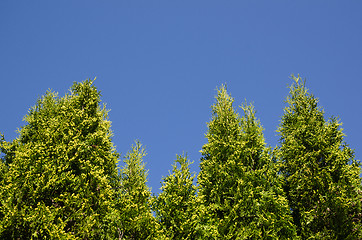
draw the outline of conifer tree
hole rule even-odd
[[[206,135],[209,142],[202,147],[201,171],[199,175],[200,193],[201,200],[204,205],[204,211],[203,221],[206,238],[215,239],[292,239],[295,235],[295,231],[287,202],[285,197],[277,174],[277,170],[265,145],[260,123],[256,119],[253,107],[246,104],[242,106],[245,115],[241,119],[233,107],[233,99],[227,92],[223,85],[216,96],[216,102],[212,107],[213,114],[211,120],[208,124],[208,131]]]
[[[3,146],[5,142],[5,140],[3,134],[0,133],[0,182],[0,186],[4,185],[2,184],[2,180],[4,179],[5,174],[7,170],[7,167],[5,157],[6,157],[5,153],[6,149]],[[0,203],[1,205],[1,200]],[[0,208],[1,210],[1,206]]]
[[[284,187],[293,213],[294,222],[302,239],[362,239],[361,212],[361,187],[360,168],[354,157],[354,153],[343,140],[344,135],[341,128],[341,124],[335,117],[325,121],[324,112],[318,105],[318,99],[309,93],[300,77],[296,77],[292,75],[293,83],[290,87],[290,93],[286,100],[288,105],[284,110],[284,114],[278,130],[280,134],[280,157],[282,165],[282,172],[285,179]]]
[[[2,194],[2,187],[4,187],[4,179],[8,168],[6,164],[5,156],[5,151],[6,151],[4,147],[2,147],[4,144],[4,137],[1,133],[0,136],[0,219],[3,219],[4,215],[1,210],[2,208],[3,197]],[[1,226],[0,228],[1,230]]]
[[[189,165],[192,163],[187,158],[187,156],[183,156],[177,155],[177,158],[172,166],[173,168],[171,174],[163,178],[162,186],[161,188],[162,192],[157,197],[154,204],[154,208],[156,216],[161,228],[165,239],[198,239],[200,235],[198,227],[198,215],[199,213],[196,193],[197,189],[193,182],[195,175],[191,174]]]
[[[157,224],[151,210],[151,192],[147,185],[147,172],[142,158],[147,154],[139,141],[136,141],[136,144],[132,146],[132,150],[127,153],[124,160],[125,165],[121,170],[121,201],[118,208],[121,209],[122,232],[121,236],[126,239],[154,239],[157,233]]]
[[[1,158],[0,160],[0,184],[2,183],[4,176],[7,170],[7,168],[3,160]]]
[[[2,203],[0,212],[3,216],[0,220],[0,239],[111,239],[119,236],[115,230],[118,224],[116,210],[114,205],[115,195],[113,190],[117,185],[117,174],[116,164],[118,157],[112,143],[110,125],[105,108],[100,106],[100,93],[93,85],[93,81],[88,80],[81,83],[74,83],[69,94],[62,98],[49,91],[41,98],[24,119],[26,123],[19,132],[19,137],[11,142],[1,141],[2,151],[6,154],[4,158],[7,169],[3,179],[3,184],[0,188],[0,194]]]

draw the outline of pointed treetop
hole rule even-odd
[[[227,86],[223,84],[220,88],[217,88],[217,94],[216,97],[215,95],[216,103],[212,105],[213,114],[216,115],[222,111],[225,110],[233,111],[232,105],[234,101],[234,100],[231,96],[227,91]]]

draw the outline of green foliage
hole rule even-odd
[[[216,102],[212,107],[213,114],[212,119],[208,126],[208,131],[206,135],[208,143],[203,146],[202,153],[201,170],[199,175],[200,193],[201,200],[204,206],[202,220],[205,232],[205,238],[220,239],[291,239],[295,237],[295,231],[289,211],[288,205],[277,174],[277,170],[265,145],[260,123],[256,120],[253,106],[243,105],[244,117],[240,118],[233,106],[233,100],[223,85],[216,96]]]
[[[100,100],[100,94],[90,80],[80,83],[76,83],[72,86],[70,94],[60,99],[55,93],[48,91],[29,112],[24,119],[27,123],[19,132],[19,137],[10,143],[1,140],[1,148],[5,155],[5,164],[8,168],[3,179],[3,185],[0,190],[2,204],[0,212],[3,216],[0,220],[0,239],[104,239],[119,236],[112,225],[117,225],[117,215],[113,200],[115,196],[113,189],[117,184],[117,173],[116,164],[118,156],[111,141],[110,123],[107,117],[107,111],[99,106]]]
[[[132,150],[127,154],[124,160],[125,165],[121,170],[121,195],[119,203],[119,209],[121,209],[121,213],[122,229],[121,236],[126,239],[154,239],[157,233],[157,223],[151,212],[151,192],[147,185],[147,172],[145,169],[145,165],[143,162],[143,158],[146,154],[144,149],[138,140],[135,146],[132,146]]]
[[[2,194],[1,188],[4,186],[4,179],[8,169],[5,159],[6,155],[3,155],[6,151],[4,147],[1,146],[3,146],[5,142],[4,137],[1,133],[0,136],[0,194]],[[0,195],[0,219],[3,219],[4,215],[1,210],[2,208],[2,197],[4,196]]]
[[[0,132],[0,185],[1,184],[7,170],[6,159],[5,161],[6,154],[5,156],[6,150],[6,148],[2,146],[6,144],[4,137]]]
[[[302,239],[362,239],[361,212],[361,191],[360,166],[354,158],[353,151],[347,146],[343,140],[344,135],[341,128],[341,123],[335,118],[331,118],[327,122],[324,118],[324,111],[318,107],[318,99],[308,92],[303,81],[298,77],[292,76],[294,82],[290,87],[290,92],[286,101],[288,105],[285,109],[279,129],[281,145],[280,152],[280,157],[282,165],[282,172],[285,179],[284,187],[293,213],[294,222]]]
[[[170,239],[196,239],[200,237],[200,234],[197,226],[198,222],[198,216],[199,212],[196,194],[197,189],[193,182],[195,175],[191,175],[189,165],[191,164],[187,157],[188,156],[181,156],[177,155],[177,158],[174,164],[172,165],[173,169],[171,174],[163,178],[162,186],[161,188],[162,192],[159,194],[154,203],[156,218],[160,224],[161,229],[165,238]]]
[[[223,85],[217,92],[216,102],[212,107],[212,118],[208,125],[207,142],[202,148],[201,170],[198,177],[199,189],[193,183],[195,176],[190,173],[190,162],[186,156],[178,156],[169,175],[163,178],[161,193],[152,199],[147,183],[147,173],[143,159],[146,153],[139,141],[124,158],[124,165],[119,174],[116,165],[119,158],[111,140],[112,136],[106,108],[100,106],[100,94],[90,80],[73,84],[70,93],[61,98],[49,90],[24,117],[26,124],[20,129],[18,138],[10,142],[5,141],[4,136],[0,134],[0,239],[362,239],[362,190],[359,163],[355,160],[353,152],[343,140],[344,136],[339,120],[335,118],[325,120],[323,111],[318,105],[318,99],[309,93],[300,77],[292,76],[293,80],[279,130],[281,147],[273,152],[266,146],[260,121],[256,120],[254,106],[245,104],[241,106],[244,114],[241,118],[233,106],[234,100]]]

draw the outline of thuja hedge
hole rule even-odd
[[[241,105],[241,116],[234,106],[234,100],[223,85],[218,89],[206,135],[207,143],[202,146],[199,175],[190,172],[190,161],[186,155],[177,155],[170,174],[162,179],[161,194],[154,196],[147,185],[147,171],[142,160],[146,153],[141,143],[137,141],[125,157],[118,154],[112,142],[112,134],[106,108],[101,104],[100,93],[90,79],[73,85],[67,95],[61,97],[49,90],[24,117],[26,123],[19,131],[19,137],[9,142],[1,134],[0,143],[1,156],[0,167],[0,239],[362,239],[361,213],[362,194],[359,162],[354,157],[353,150],[345,143],[340,121],[335,118],[325,119],[323,110],[318,104],[318,99],[309,92],[301,78],[291,75],[292,83],[278,130],[280,139],[278,147],[272,149],[266,145],[261,124],[252,105],[247,103]],[[116,168],[121,159],[124,163],[121,169]]]

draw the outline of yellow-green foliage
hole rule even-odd
[[[177,155],[177,158],[172,166],[173,168],[171,174],[163,178],[162,186],[161,188],[162,192],[157,197],[154,203],[154,207],[156,218],[159,222],[163,234],[165,239],[199,239],[201,236],[198,226],[199,206],[196,195],[196,187],[193,182],[195,176],[190,173],[189,165],[191,164],[187,157],[188,156],[181,156]]]
[[[261,125],[255,116],[254,106],[242,104],[243,115],[239,116],[233,105],[234,100],[223,85],[217,92],[216,102],[212,107],[212,117],[206,134],[207,142],[203,147],[197,188],[193,182],[195,176],[190,173],[189,160],[183,156],[177,156],[171,173],[163,179],[161,193],[152,199],[147,183],[147,172],[142,158],[147,154],[138,141],[124,159],[124,165],[119,174],[116,166],[119,156],[112,143],[110,125],[105,108],[100,106],[100,94],[90,80],[73,84],[70,93],[61,98],[49,90],[37,103],[24,118],[26,124],[20,129],[18,138],[8,143],[0,134],[0,239],[315,239],[362,239],[362,196],[360,168],[351,149],[345,144],[340,122],[335,118],[325,121],[323,111],[318,106],[318,100],[308,92],[300,78],[292,76],[294,82],[290,88],[290,92],[279,129],[281,147],[273,151],[266,147]]]
[[[293,213],[294,222],[297,227],[298,233],[303,239],[362,239],[361,212],[361,188],[360,169],[354,157],[353,151],[344,143],[341,125],[336,118],[331,118],[328,122],[324,118],[324,111],[318,107],[318,100],[308,92],[303,81],[298,77],[292,76],[293,81],[287,101],[288,105],[285,109],[279,129],[281,140],[280,157],[282,165],[282,172],[285,179],[284,187]]]
[[[244,115],[241,119],[233,107],[233,99],[227,92],[223,85],[218,91],[216,102],[212,107],[213,113],[212,118],[208,125],[208,131],[206,135],[208,142],[202,148],[201,170],[199,175],[200,195],[204,208],[202,220],[205,232],[205,238],[218,239],[295,239],[295,232],[287,201],[282,190],[275,166],[268,151],[265,147],[264,139],[259,121],[255,117],[255,111],[251,105],[243,105]]]
[[[158,227],[154,217],[153,216],[151,210],[151,194],[150,190],[146,184],[147,182],[147,172],[142,158],[147,154],[138,140],[125,157],[124,161],[125,165],[121,170],[121,182],[120,191],[121,195],[119,205],[119,209],[121,209],[122,237],[126,239],[155,239],[156,237]]]
[[[24,119],[26,123],[19,132],[19,137],[10,143],[1,141],[2,151],[6,153],[5,163],[8,169],[3,177],[3,186],[0,190],[2,199],[0,226],[0,239],[89,239],[114,238],[117,234],[111,226],[117,222],[113,200],[115,197],[113,189],[116,183],[117,173],[116,164],[118,157],[111,141],[110,123],[107,118],[107,111],[99,106],[100,100],[100,94],[92,84],[92,80],[80,83],[76,83],[72,86],[70,94],[60,99],[55,93],[49,91],[41,98]]]

